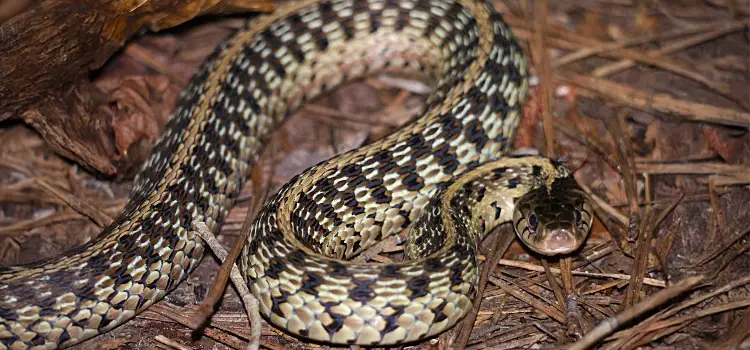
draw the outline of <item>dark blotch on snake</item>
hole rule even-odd
[[[376,281],[370,280],[359,281],[355,280],[353,281],[356,285],[349,293],[349,298],[358,302],[367,303],[375,297],[375,292],[371,289],[371,285]]]
[[[411,293],[408,298],[415,299],[424,296],[428,294],[427,289],[430,282],[430,278],[423,276],[418,276],[411,279],[407,282],[407,288]]]
[[[332,276],[348,276],[348,274],[346,266],[340,262],[331,260],[333,261],[328,262],[328,266],[329,268],[328,273]]]
[[[426,261],[425,260],[424,268],[425,272],[429,273],[438,272],[442,269],[442,264],[439,260],[432,258],[431,258]]]
[[[300,291],[304,292],[311,296],[317,295],[318,291],[317,288],[324,283],[323,277],[315,273],[307,272],[304,276],[302,280],[302,285]]]

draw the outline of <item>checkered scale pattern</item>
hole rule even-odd
[[[199,263],[205,247],[190,226],[197,219],[216,232],[271,132],[303,104],[353,79],[379,73],[406,72],[420,74],[435,86],[422,114],[388,137],[316,165],[291,180],[267,203],[256,220],[239,264],[252,292],[259,298],[262,315],[271,323],[301,337],[335,344],[395,344],[424,339],[452,327],[471,307],[477,273],[476,240],[501,222],[512,220],[513,201],[534,189],[547,188],[558,179],[570,177],[548,160],[538,157],[505,158],[527,91],[527,70],[522,52],[502,18],[481,0],[309,0],[287,3],[272,14],[256,18],[217,49],[189,84],[164,132],[136,180],[132,198],[121,215],[98,238],[60,256],[22,266],[0,268],[0,349],[55,348],[73,345],[123,324],[174,289]],[[359,264],[343,261],[384,237],[413,225],[407,248],[410,261],[389,265]]]

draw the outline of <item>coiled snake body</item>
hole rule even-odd
[[[471,308],[477,279],[476,242],[501,222],[512,221],[520,237],[531,248],[543,254],[567,253],[577,248],[586,236],[591,220],[590,210],[570,173],[557,163],[540,157],[504,157],[519,119],[527,88],[527,71],[522,52],[499,15],[480,0],[306,0],[283,5],[271,15],[261,16],[220,46],[190,82],[151,157],[136,180],[132,198],[119,218],[96,239],[59,257],[21,266],[0,268],[0,349],[51,348],[70,346],[114,328],[150,306],[179,284],[201,259],[205,247],[190,227],[196,218],[216,232],[270,132],[307,101],[350,80],[374,73],[403,70],[423,74],[435,87],[421,115],[387,137],[314,166],[289,181],[260,211],[240,258],[241,269],[267,321],[300,337],[336,344],[397,344],[420,340],[449,329]],[[405,251],[411,260],[390,264],[363,264],[343,261],[388,235],[411,226]]]

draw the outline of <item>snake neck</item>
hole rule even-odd
[[[455,246],[465,246],[472,251],[476,251],[476,244],[497,227],[513,220],[515,207],[519,198],[534,190],[550,191],[555,183],[568,178],[568,173],[559,171],[556,163],[548,159],[535,156],[523,156],[521,157],[507,157],[497,161],[489,162],[461,176],[441,193],[433,198],[428,206],[431,209],[420,216],[407,236],[405,252],[410,259],[417,259],[450,250]]]

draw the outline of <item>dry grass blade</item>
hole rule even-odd
[[[613,101],[641,110],[658,112],[678,116],[686,120],[750,128],[750,113],[679,99],[660,93],[650,93],[602,79],[590,77],[569,72],[560,73],[560,80],[584,88]]]
[[[665,45],[658,49],[647,51],[645,56],[652,58],[656,58],[685,49],[706,41],[740,30],[748,25],[748,21],[736,21],[738,22],[729,23],[716,29],[685,38]],[[602,66],[591,72],[591,75],[597,77],[604,77],[616,73],[634,66],[635,62],[638,58],[632,57]]]
[[[497,265],[497,261],[501,259],[503,255],[516,237],[512,232],[507,232],[507,230],[499,229],[495,236],[495,243],[492,248],[490,260],[484,264],[480,277],[477,294],[474,300],[474,306],[470,312],[456,329],[459,329],[457,338],[448,345],[463,349],[465,348],[469,340],[481,303],[484,292],[490,277]]]
[[[699,32],[704,32],[708,30],[712,30],[726,25],[725,21],[717,23],[712,23],[705,25],[695,26],[687,28],[680,28],[661,33],[647,35],[639,37],[630,38],[617,42],[609,43],[592,48],[583,49],[555,60],[554,67],[559,67],[602,52],[609,51],[639,44],[645,43],[656,40],[663,40]]]
[[[562,312],[549,304],[542,303],[536,298],[530,295],[517,286],[513,284],[510,280],[502,278],[498,278],[490,276],[489,279],[493,284],[501,288],[502,290],[516,298],[531,306],[535,309],[554,319],[561,324],[565,324],[566,319]]]
[[[201,221],[196,220],[192,224],[198,234],[208,245],[217,257],[223,262],[222,267],[229,265],[231,269],[229,276],[237,289],[244,303],[251,328],[251,335],[247,350],[258,350],[260,346],[261,326],[262,319],[259,313],[259,302],[249,290],[245,281],[235,263],[237,256],[233,257],[227,253],[206,225]],[[198,314],[190,320],[199,319],[205,315],[205,305],[213,305],[205,303],[199,308]],[[244,240],[240,240],[240,244],[235,244],[233,251],[240,245],[240,251],[244,244]],[[236,255],[240,255],[238,250]],[[219,285],[219,283],[214,283],[214,285]]]
[[[671,307],[652,316],[635,327],[619,332],[613,336],[617,341],[611,344],[608,348],[615,349],[621,349],[625,344],[637,339],[646,334],[649,329],[662,329],[665,327],[653,325],[666,325],[672,319],[678,319],[674,317],[680,312],[723,294],[734,289],[750,283],[750,275],[746,277],[730,282],[725,285],[705,294],[697,296],[682,302],[675,306]],[[724,310],[726,305],[719,306],[720,310]],[[669,323],[673,325],[678,323]],[[733,304],[730,308],[734,308]]]
[[[89,218],[101,228],[105,227],[113,222],[113,218],[93,204],[74,195],[65,191],[59,189],[48,181],[41,178],[35,177],[34,179],[37,184],[48,193],[58,198],[70,206],[75,211]]]
[[[696,286],[703,280],[703,276],[696,276],[687,278],[666,289],[662,290],[642,301],[632,307],[625,310],[613,318],[608,318],[603,320],[582,339],[568,347],[568,350],[581,350],[589,348],[612,333],[623,324],[628,322],[680,295],[692,289]]]
[[[691,162],[687,163],[636,163],[636,171],[640,173],[657,174],[690,174],[713,175],[739,175],[743,178],[733,177],[737,182],[729,181],[725,183],[717,183],[717,185],[739,184],[744,183],[750,178],[747,174],[750,174],[750,168],[746,166],[714,162]]]
[[[549,4],[547,0],[535,2],[536,6],[533,19],[534,27],[533,47],[535,51],[533,56],[534,62],[541,75],[540,98],[545,140],[545,155],[549,157],[555,157],[554,146],[554,138],[553,121],[551,109],[553,86],[553,78],[550,61],[546,47],[545,40],[546,23]]]
[[[608,278],[624,280],[630,280],[631,276],[630,275],[615,273],[598,273],[573,270],[572,275],[598,278]],[[542,272],[546,272],[543,266],[511,260],[501,259],[497,263],[501,265],[515,267],[531,271]],[[643,278],[644,284],[655,287],[663,288],[667,286],[664,281],[662,281],[650,278]],[[551,273],[560,274],[562,270],[555,268],[550,268]]]
[[[678,331],[697,319],[721,313],[732,310],[745,308],[750,306],[750,298],[746,298],[735,302],[730,302],[700,310],[692,314],[666,320],[659,322],[655,322],[641,332],[638,336],[628,339],[621,345],[610,347],[610,349],[634,349],[645,344],[655,341],[663,337]]]

